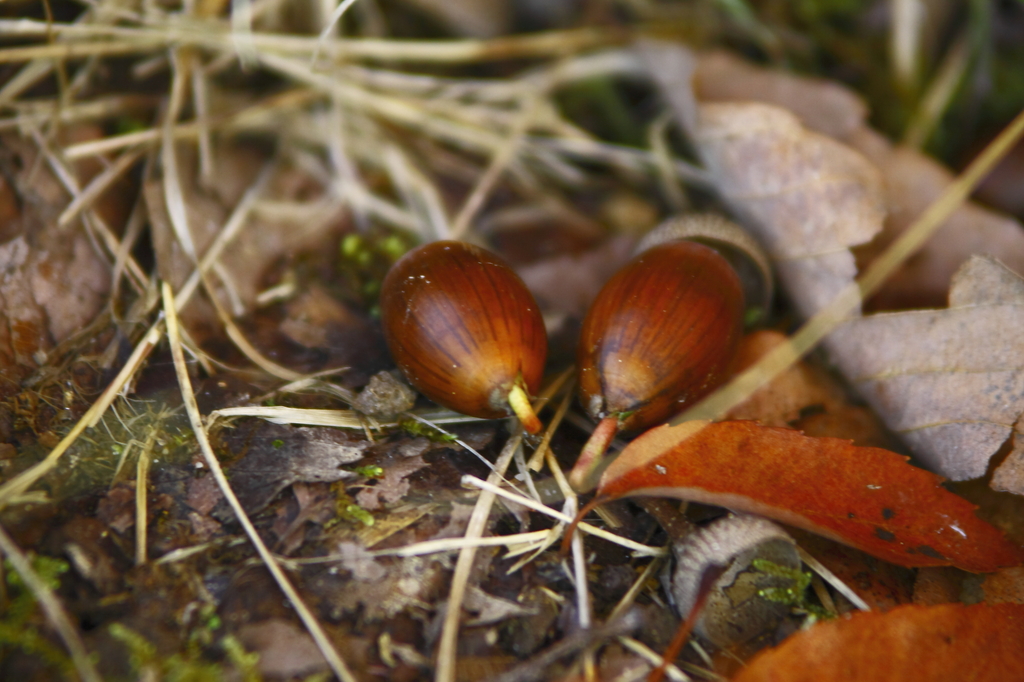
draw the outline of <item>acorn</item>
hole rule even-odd
[[[542,427],[528,400],[539,389],[547,353],[547,337],[539,306],[519,276],[498,256],[482,248],[462,242],[440,241],[422,245],[403,256],[389,271],[383,283],[380,304],[384,336],[396,364],[419,392],[445,407],[475,417],[494,419],[516,414],[527,431],[534,434]]]
[[[577,365],[579,372],[579,397],[587,413],[599,422],[570,476],[570,481],[580,491],[590,490],[609,441],[620,431],[636,431],[663,422],[723,383],[743,331],[744,295],[742,282],[729,262],[714,249],[692,241],[676,240],[651,245],[615,274],[600,291],[584,319],[577,351]]]

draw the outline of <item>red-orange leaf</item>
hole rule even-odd
[[[690,422],[677,427],[662,426],[651,430],[634,440],[604,472],[597,493],[601,496],[649,495],[682,498],[765,516],[849,544],[882,559],[905,566],[953,565],[972,572],[987,572],[1024,563],[1024,550],[1008,541],[1001,532],[975,515],[975,506],[940,486],[941,477],[905,463],[907,458],[879,448],[853,446],[850,442],[832,438],[811,438],[792,430],[762,426],[748,420],[716,423]]]
[[[1010,604],[965,606],[960,604],[946,604],[930,607],[912,605],[902,606],[885,613],[859,613],[849,618],[820,623],[808,630],[792,636],[777,648],[763,652],[734,678],[732,682],[874,682],[926,682],[969,679],[973,682],[999,682],[1021,679],[1024,674],[1024,605]]]

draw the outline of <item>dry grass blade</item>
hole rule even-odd
[[[547,515],[567,524],[573,522],[573,517],[546,506],[524,496],[507,491],[488,481],[484,481],[473,476],[467,475],[462,478],[463,485],[473,486],[486,492],[506,498],[513,502]],[[633,551],[638,556],[667,556],[667,550],[646,545],[621,537],[585,522],[581,522],[576,526],[580,530],[622,546]]]
[[[803,562],[824,580],[845,597],[857,608],[863,611],[871,611],[870,606],[862,599],[848,586],[826,567],[803,549],[798,546],[797,549]]]
[[[484,40],[419,41],[366,38],[333,39],[321,42],[320,38],[255,32],[251,34],[252,44],[258,51],[311,58],[319,48],[324,59],[340,61],[361,59],[388,62],[410,62],[448,64],[522,58],[559,56],[609,44],[617,38],[616,33],[601,28],[582,28]],[[234,34],[221,22],[183,22],[173,26],[133,27],[52,23],[23,19],[0,21],[0,35],[40,38],[51,35],[81,38],[73,43],[0,49],[0,62],[18,62],[31,60],[151,52],[168,45],[196,46],[234,51]]]
[[[135,528],[136,534],[136,553],[135,562],[138,567],[147,562],[148,501],[149,473],[153,450],[160,432],[158,428],[153,428],[141,450],[137,461],[135,494],[136,510]]]
[[[342,682],[355,682],[356,679],[348,669],[312,612],[308,609],[272,554],[263,542],[233,492],[208,440],[188,374],[181,342],[180,331],[176,315],[174,298],[169,285],[165,282],[162,286],[164,312],[167,318],[168,336],[176,373],[187,413],[205,461],[223,494],[266,567],[300,618],[330,667]]]
[[[437,650],[437,660],[434,679],[438,682],[453,682],[456,678],[456,651],[460,617],[476,552],[476,547],[467,547],[460,552],[452,578],[448,602]],[[481,537],[497,494],[486,489],[479,497],[472,513],[464,535],[467,540]],[[495,462],[495,469],[489,477],[495,485],[503,477],[513,458],[515,450],[521,446],[523,434],[521,427],[517,427]]]
[[[110,185],[121,177],[141,156],[143,149],[134,149],[124,153],[109,167],[99,175],[79,194],[68,205],[58,219],[58,225],[65,226],[81,212],[89,207]]]
[[[78,633],[57,597],[53,592],[34,571],[28,559],[8,535],[5,529],[0,525],[0,554],[5,557],[34,596],[68,650],[80,678],[86,682],[102,682]]]
[[[641,642],[630,637],[620,637],[619,640],[624,647],[638,655],[652,665],[653,668],[658,668],[664,666],[665,675],[671,680],[678,682],[690,682],[691,678],[688,676],[674,664],[666,664],[664,660],[661,656]]]

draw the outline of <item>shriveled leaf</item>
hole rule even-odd
[[[900,433],[929,468],[955,481],[983,476],[990,460],[1010,435],[1014,424],[1024,409],[1024,300],[1014,297],[1024,283],[994,260],[975,257],[955,279],[951,299],[961,304],[947,309],[873,315],[849,321],[830,337],[828,344],[842,370],[894,430]],[[1003,282],[1003,287],[995,288],[991,282]]]
[[[4,272],[0,284],[0,372],[6,379],[3,390],[8,391],[36,369],[44,354],[89,323],[101,309],[110,285],[109,267],[97,253],[89,238],[78,224],[58,228],[57,219],[68,198],[56,176],[50,171],[34,146],[15,137],[5,136],[0,142],[0,170],[6,177],[0,192],[0,218],[4,223],[0,230],[0,271]]]
[[[340,204],[321,198],[323,191],[318,181],[298,168],[282,164],[274,173],[260,197],[266,204],[257,206],[241,235],[222,251],[219,261],[228,282],[214,288],[226,308],[239,316],[253,309],[266,267],[284,256],[306,249],[322,248],[331,231],[344,222]],[[263,154],[251,146],[226,143],[215,148],[214,156],[218,172],[212,187],[206,188],[199,182],[198,161],[193,150],[183,145],[178,150],[180,177],[191,238],[200,256],[208,249],[254,179],[267,162]],[[154,177],[144,183],[143,192],[152,225],[152,235],[158,270],[162,279],[172,283],[176,291],[189,276],[194,265],[177,239],[168,211],[162,178]],[[182,312],[184,320],[194,322],[208,321],[213,314],[212,308],[196,296]]]
[[[923,606],[932,606],[936,605],[961,602],[961,595],[963,591],[963,583],[968,576],[963,572],[952,567],[923,567],[918,569],[913,591],[913,603]]]
[[[804,126],[840,140],[863,125],[869,111],[862,98],[836,81],[800,76],[776,69],[770,69],[755,65],[723,49],[698,55],[694,80],[694,87],[697,98],[703,102],[755,101],[782,107],[797,115]]]
[[[1011,567],[987,576],[981,586],[985,602],[990,604],[1001,603],[1007,603],[1024,604],[1024,567]]]
[[[762,653],[734,678],[734,682],[813,680],[817,682],[885,680],[889,682],[923,682],[943,680],[1001,681],[1019,679],[1024,666],[1024,606],[1006,604],[993,606],[949,604],[931,607],[912,605],[902,606],[885,613],[859,613],[849,618],[821,623],[790,638],[779,647]]]
[[[733,210],[755,233],[776,263],[781,282],[802,313],[809,316],[833,299],[857,272],[849,246],[869,242],[881,228],[884,211],[881,177],[876,168],[859,153],[830,138],[803,128],[795,115],[781,108],[756,103],[701,104],[694,138],[706,166],[713,173],[718,190]]]
[[[824,124],[807,99],[828,100],[832,93],[822,83],[792,78],[775,81],[765,73],[760,82],[741,89],[716,83],[715,73],[735,73],[756,82],[757,69],[721,56],[697,61],[687,49],[659,42],[643,50],[651,75],[696,145],[722,196],[764,244],[777,267],[783,287],[803,315],[813,315],[852,282],[858,271],[849,248],[871,242],[857,252],[863,263],[898,236],[949,184],[952,173],[918,152],[895,147],[867,126],[857,126],[857,116],[834,128]],[[956,481],[981,476],[1024,408],[1024,385],[1019,304],[1010,304],[1002,286],[972,285],[957,277],[949,300],[955,310],[854,319],[825,342],[844,374],[860,388],[890,428],[902,434],[917,455],[933,470]],[[935,237],[896,275],[881,299],[903,304],[938,304],[954,270],[974,253],[998,254],[1015,269],[1024,269],[1024,233],[1017,222],[968,202],[952,213]],[[1024,489],[1011,470],[1021,469],[1021,456],[1015,455],[997,484],[1003,489]],[[696,93],[717,101],[697,101],[689,79],[696,73]],[[804,125],[841,136],[842,142],[808,129]],[[974,296],[973,309],[965,309],[964,298]]]
[[[614,498],[630,495],[666,496],[712,504],[768,517],[836,540],[896,564],[907,566],[951,565],[981,573],[1024,563],[1024,551],[1007,540],[996,528],[976,517],[974,505],[942,488],[940,477],[907,464],[904,457],[880,448],[860,447],[834,438],[809,438],[793,430],[761,426],[752,422],[737,421],[716,423],[689,422],[678,427],[659,426],[632,442],[604,472],[597,493]]]
[[[802,362],[790,368],[753,393],[742,403],[731,410],[726,417],[730,419],[750,419],[774,426],[786,426],[799,419],[804,410],[834,411],[843,405],[842,389],[824,372]],[[787,343],[787,337],[782,333],[772,330],[759,330],[745,336],[741,341],[733,364],[736,373],[742,372],[779,345]]]
[[[517,272],[545,310],[582,318],[605,282],[627,261],[635,241],[627,237],[609,239],[605,244],[578,254],[563,254],[544,259],[519,268]]]
[[[951,213],[933,237],[887,281],[873,299],[874,308],[891,309],[941,306],[945,301],[951,277],[971,255],[980,254],[995,256],[1017,273],[1024,272],[1024,230],[1018,220],[968,201]],[[879,134],[864,128],[848,141],[875,164],[883,175],[886,204],[888,211],[882,232],[860,259],[880,252],[908,228],[913,221],[953,182],[954,174],[935,160],[914,149],[892,145]]]
[[[259,670],[264,675],[280,678],[307,676],[327,669],[328,665],[310,635],[291,622],[278,618],[274,618],[256,623],[250,623],[241,627],[238,636],[247,649],[259,654]]]
[[[267,424],[258,426],[245,456],[230,468],[229,475],[232,486],[244,508],[251,514],[263,509],[285,488],[297,482],[331,482],[355,476],[351,472],[341,469],[342,465],[351,464],[361,459],[370,443],[352,438],[343,431],[324,427],[295,427]],[[237,434],[240,440],[247,434]]]
[[[1020,495],[1024,495],[1024,414],[1015,422],[1011,451],[1002,462],[996,467],[991,480],[992,488],[999,491],[1011,492]]]

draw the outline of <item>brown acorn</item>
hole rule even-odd
[[[528,400],[539,389],[547,353],[546,331],[538,305],[520,278],[495,254],[465,242],[441,241],[425,244],[409,252],[390,269],[383,283],[380,305],[384,336],[395,362],[415,388],[435,402],[456,411],[481,418],[500,418],[516,413],[528,432],[535,433],[542,427]]]
[[[600,421],[569,478],[578,489],[588,489],[602,454],[617,431],[634,431],[663,422],[722,383],[736,350],[743,328],[744,298],[741,281],[729,263],[712,248],[690,241],[671,241],[651,246],[615,274],[600,291],[584,320],[577,352],[580,400],[590,416]]]

